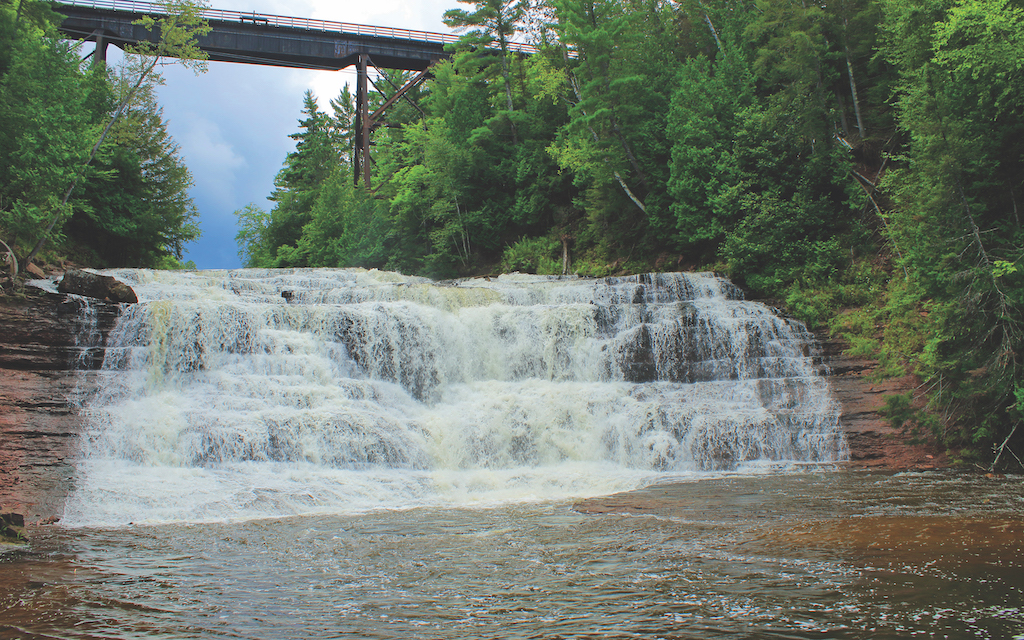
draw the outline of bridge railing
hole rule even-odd
[[[215,20],[257,24],[269,26],[297,28],[311,31],[334,32],[364,36],[399,39],[446,44],[460,40],[458,35],[396,28],[366,25],[351,23],[250,12],[214,9],[205,9],[202,13],[207,20]],[[74,6],[129,12],[140,14],[165,14],[165,5],[157,3],[131,0],[62,0],[60,4]],[[537,53],[538,49],[533,45],[512,42],[508,46],[514,51],[529,54]]]

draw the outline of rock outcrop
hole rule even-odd
[[[917,386],[917,380],[911,376],[875,382],[872,377],[878,363],[870,359],[845,355],[843,352],[847,345],[826,335],[817,335],[830,373],[830,382],[841,407],[840,421],[846,434],[850,452],[849,466],[855,468],[882,468],[898,470],[926,470],[948,466],[949,462],[945,454],[932,445],[914,443],[909,435],[893,428],[879,412],[884,407],[886,396],[911,391]]]
[[[66,272],[63,278],[58,285],[58,291],[62,293],[70,293],[116,303],[137,303],[138,299],[136,294],[130,286],[111,277],[97,274],[87,271],[75,269]]]
[[[24,543],[27,539],[24,534],[25,523],[24,518],[21,514],[13,513],[0,513],[0,544],[13,544],[15,545]]]
[[[102,365],[105,335],[115,323],[120,311],[119,305],[30,289],[25,299],[8,296],[0,299],[0,513],[20,513],[29,524],[52,520],[62,513],[64,498],[74,482],[73,456],[80,427],[76,398],[90,388],[94,370]]]

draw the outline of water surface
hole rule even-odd
[[[999,479],[938,473],[897,475],[859,472],[792,471],[749,475],[719,474],[579,503],[583,514],[566,501],[517,502],[489,508],[419,508],[204,524],[37,529],[32,552],[7,554],[0,561],[0,637],[311,638],[1012,638],[1024,635],[1024,478]]]

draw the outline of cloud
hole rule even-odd
[[[233,145],[225,139],[219,127],[207,118],[198,115],[186,122],[184,132],[175,137],[182,150],[182,154],[197,184],[202,182],[207,190],[218,194],[218,198],[228,207],[233,193],[233,188],[237,170],[247,166],[246,159],[237,153]]]

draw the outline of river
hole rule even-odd
[[[0,590],[0,637],[9,638],[896,638],[1020,638],[1024,632],[1024,507],[1020,480],[940,473],[906,474],[793,470],[758,474],[717,474],[615,496],[612,513],[582,514],[565,501],[518,502],[485,508],[382,509],[356,515],[297,516],[226,523],[40,529],[31,552],[4,559]],[[583,506],[609,506],[598,499]]]
[[[95,390],[79,399],[86,423],[61,524],[34,528],[31,550],[9,551],[0,559],[0,637],[487,638],[765,638],[1008,637],[1024,634],[1022,480],[943,473],[895,474],[841,471],[846,452],[838,412],[809,332],[711,274],[658,274],[598,280],[517,275],[441,283],[371,270],[297,270],[182,273],[115,271],[140,294],[109,335]]]

